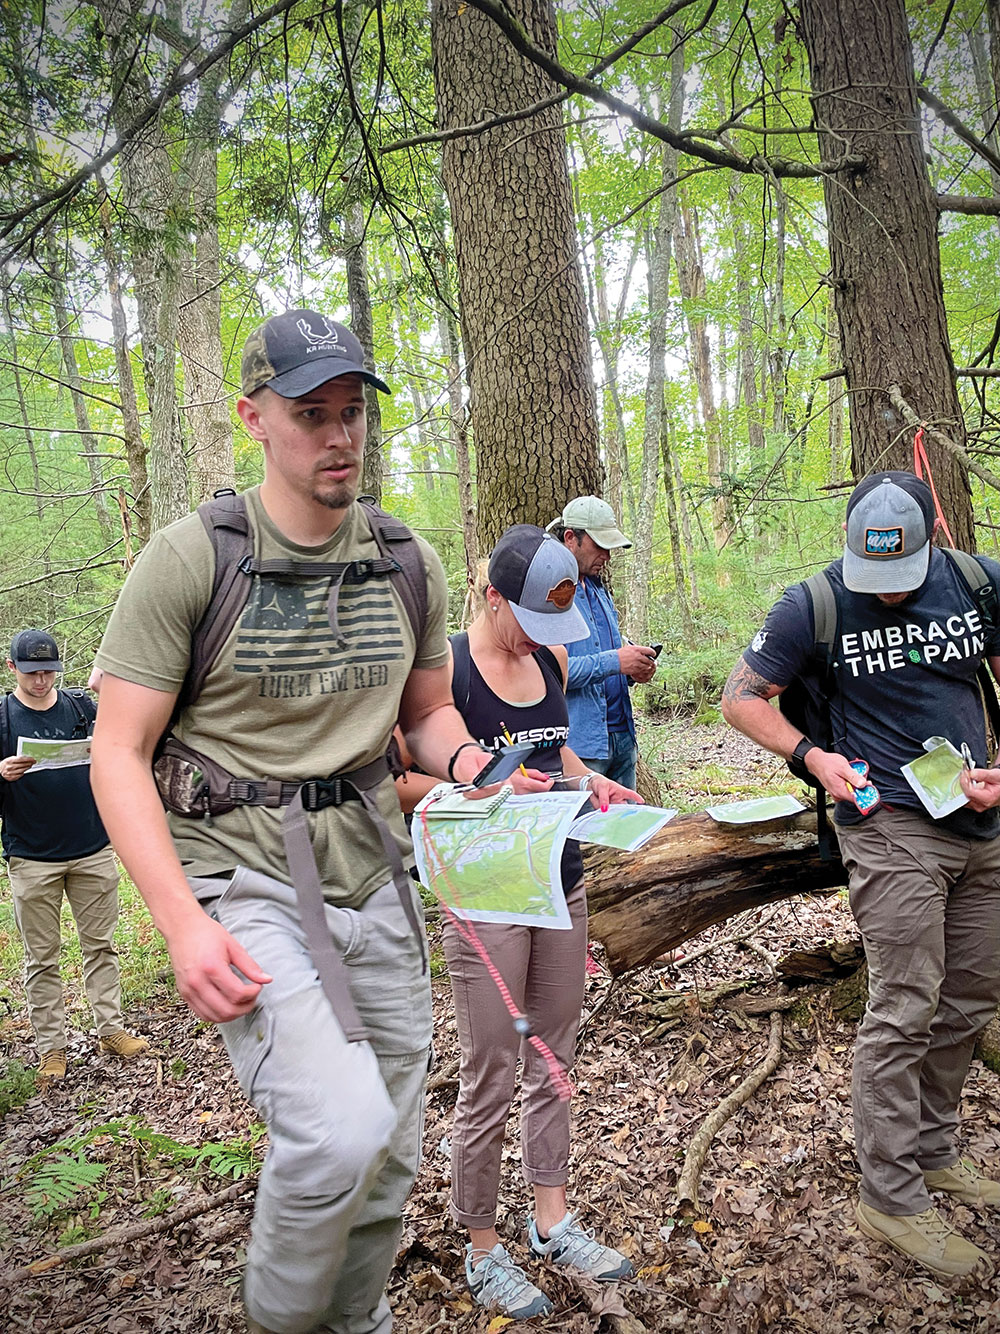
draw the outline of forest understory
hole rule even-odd
[[[711,998],[725,982],[744,981],[743,999],[780,998],[785,989],[772,974],[766,955],[857,936],[844,894],[799,897],[730,921],[688,943],[673,965],[639,970],[619,980],[608,999],[609,977],[600,967],[588,976],[585,1023],[576,1064],[570,1199],[586,1224],[633,1259],[638,1277],[614,1287],[581,1284],[528,1260],[523,1228],[528,1193],[520,1177],[516,1111],[511,1117],[503,1167],[499,1231],[556,1304],[552,1316],[525,1324],[525,1329],[622,1334],[678,1329],[716,1334],[754,1334],[759,1331],[926,1330],[993,1331],[1000,1327],[1000,1281],[939,1281],[863,1238],[852,1219],[857,1183],[850,1114],[850,1067],[855,1025],[833,1012],[829,988],[802,987],[784,1016],[777,1070],[715,1136],[701,1173],[698,1212],[684,1217],[677,1206],[677,1185],[687,1147],[703,1120],[766,1056],[772,1021]],[[236,1179],[194,1170],[170,1146],[248,1143],[257,1119],[235,1085],[217,1035],[177,1002],[131,1016],[153,1043],[154,1055],[125,1069],[95,1055],[90,1038],[74,1035],[67,1081],[7,1111],[0,1161],[0,1242],[6,1273],[0,1328],[31,1332],[100,1331],[104,1334],[243,1334],[239,1280],[262,1140],[245,1153],[249,1175]],[[495,1334],[509,1323],[472,1305],[463,1277],[464,1238],[448,1219],[449,1142],[455,1097],[457,1047],[446,975],[434,980],[437,1065],[428,1099],[423,1166],[407,1207],[404,1235],[389,1287],[398,1334],[443,1330]],[[990,1170],[1000,1164],[1000,1089],[996,1075],[975,1061],[963,1101],[962,1149]],[[738,738],[719,727],[672,732],[669,802],[694,778],[688,763],[755,764]],[[44,1150],[102,1128],[79,1155],[107,1169],[62,1210],[44,1205]],[[27,1277],[16,1272],[73,1241],[143,1224],[159,1229]],[[1000,1258],[1000,1217],[942,1201],[942,1210],[971,1239]],[[0,1029],[6,1059],[32,1062],[24,1011],[6,1015]],[[161,1227],[177,1208],[228,1193],[226,1201],[174,1227]],[[128,1125],[153,1128],[159,1139],[124,1132]]]

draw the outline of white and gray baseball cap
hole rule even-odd
[[[935,509],[933,495],[928,485],[909,472],[890,471],[870,475],[852,493],[847,508],[843,577],[846,587],[852,591],[877,594],[910,592],[920,587],[926,578],[935,523]]]
[[[565,546],[540,528],[532,525],[515,525],[505,531],[491,553],[488,569],[489,582],[506,598],[518,623],[534,643],[547,645],[571,643],[588,637],[590,633],[586,622],[574,603],[579,572],[575,557]]]
[[[546,526],[549,530],[560,524],[566,528],[585,531],[597,545],[606,550],[619,549],[631,547],[632,543],[618,527],[614,512],[610,504],[599,497],[590,495],[575,498],[567,502],[561,515]]]

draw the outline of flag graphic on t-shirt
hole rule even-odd
[[[339,638],[335,636],[328,618],[329,577],[307,581],[262,576],[256,579],[240,622],[235,649],[235,670],[246,673],[307,673],[350,665],[382,664],[404,658],[404,646],[398,614],[388,579],[370,579],[360,584],[341,584],[338,600]]]

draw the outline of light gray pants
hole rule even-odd
[[[347,1043],[307,953],[292,888],[263,874],[239,868],[231,881],[191,880],[198,898],[274,979],[260,992],[260,1004],[251,1014],[220,1027],[241,1087],[267,1123],[270,1145],[259,1183],[244,1284],[247,1312],[267,1329],[282,1334],[327,1330],[340,1334],[388,1334],[392,1319],[383,1291],[401,1234],[401,1212],[419,1163],[431,1025],[429,977],[423,972],[420,948],[391,881],[356,910],[326,906],[327,923],[348,968],[351,993],[372,1042]]]
[[[460,1046],[460,1089],[452,1133],[452,1217],[465,1228],[486,1229],[495,1225],[503,1143],[514,1090],[517,1057],[522,1057],[521,1118],[522,1173],[527,1183],[558,1186],[567,1182],[570,1142],[570,1104],[559,1099],[542,1056],[515,1032],[512,1019],[481,957],[446,917],[444,947],[451,980]],[[566,896],[572,924],[571,930],[492,923],[471,924],[507,985],[514,1000],[564,1068],[572,1066],[584,992],[588,913],[582,880]]]
[[[957,1159],[958,1106],[976,1038],[1000,1001],[1000,840],[985,841],[955,836],[915,811],[877,811],[862,824],[837,830],[850,885],[850,903],[863,938],[869,970],[869,999],[855,1048],[853,1075],[853,1111],[863,1202],[894,1217],[921,1212],[932,1204],[921,1173],[952,1165]]]

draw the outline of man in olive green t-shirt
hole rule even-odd
[[[285,849],[282,809],[244,804],[208,822],[165,816],[151,771],[154,749],[169,721],[191,658],[191,637],[211,597],[214,567],[212,545],[197,514],[157,532],[137,561],[114,610],[96,662],[104,673],[93,751],[92,785],[109,835],[168,945],[180,994],[202,1019],[218,1022],[242,1087],[268,1123],[270,1148],[259,1186],[244,1286],[248,1325],[252,1331],[386,1334],[392,1324],[384,1289],[400,1232],[401,1208],[416,1172],[431,1016],[422,940],[410,926],[420,906],[408,881],[409,904],[389,871],[410,849],[390,777],[372,792],[391,849],[385,849],[372,815],[357,800],[311,812],[307,826],[323,894],[315,896],[320,933],[327,929],[368,1040],[351,1040],[321,984],[320,942],[304,928]],[[257,559],[295,562],[296,579],[255,572],[248,601],[193,703],[182,709],[172,735],[241,779],[279,779],[298,792],[305,780],[358,771],[384,755],[397,716],[418,764],[432,774],[469,781],[490,757],[470,737],[451,700],[445,623],[446,585],[437,555],[421,541],[429,607],[422,634],[416,635],[392,577],[342,583],[332,598],[330,566],[379,555],[366,516],[355,500],[366,438],[364,382],[389,391],[365,366],[361,346],[346,328],[314,312],[296,309],[272,318],[252,333],[244,349],[239,417],[264,454],[264,482],[245,496]]]

